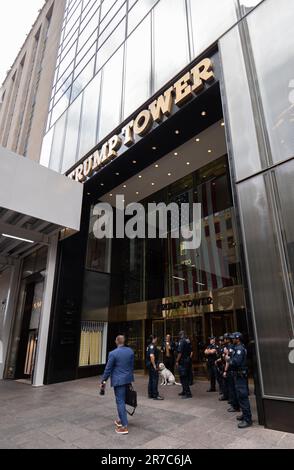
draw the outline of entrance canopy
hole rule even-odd
[[[37,163],[0,147],[0,272],[8,265],[14,264],[15,260],[25,256],[41,246],[49,244],[50,237],[58,231],[65,228],[75,232],[79,231],[83,193],[83,185],[79,184],[60,174],[41,166]]]

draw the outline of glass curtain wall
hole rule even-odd
[[[293,80],[294,52],[293,34],[294,6],[292,0],[280,0],[278,6],[274,0],[265,0],[236,27],[219,41],[222,59],[227,117],[227,129],[231,146],[232,165],[240,211],[244,243],[259,356],[259,366],[264,397],[294,399],[294,382],[293,365],[290,359],[290,343],[294,336],[293,249],[294,194],[293,189],[294,163],[294,139],[293,135],[294,109]]]
[[[40,163],[57,171],[66,171],[134,111],[191,61],[216,41],[229,28],[237,21],[237,0],[154,0],[75,0],[67,3],[48,120]],[[85,104],[90,94],[92,98],[89,110]],[[91,115],[91,132],[86,130],[90,117]],[[211,15],[211,11],[217,11],[217,15]],[[100,100],[101,104],[100,112],[98,104]],[[65,136],[71,136],[70,141]],[[251,5],[257,3],[252,0]]]

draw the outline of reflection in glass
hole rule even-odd
[[[257,136],[248,80],[246,70],[238,28],[234,28],[220,40],[220,48],[222,60],[223,73],[225,88],[225,99],[230,129],[230,136],[234,161],[235,171],[237,180],[245,178],[256,172],[261,170],[261,163],[259,153],[259,146]]]
[[[283,278],[280,254],[275,229],[276,225],[271,204],[271,187],[267,176],[260,175],[238,185],[238,194],[241,208],[242,222],[248,262],[248,276],[250,280],[258,342],[259,352],[263,381],[264,393],[269,396],[286,397],[293,398],[294,382],[293,366],[288,362],[288,348],[289,340],[293,334],[289,310]]]
[[[248,16],[248,24],[258,81],[271,145],[273,162],[282,161],[294,155],[294,134],[293,130],[294,116],[294,101],[293,96],[294,80],[293,66],[294,58],[294,36],[293,32],[294,10],[293,0],[280,0],[278,5],[279,13],[277,15],[277,1],[269,0],[255,10],[253,14]],[[269,43],[271,47],[270,60],[268,54]],[[265,18],[270,18],[270,21],[265,21]]]

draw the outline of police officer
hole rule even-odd
[[[149,344],[147,348],[146,359],[146,365],[149,371],[148,395],[150,399],[159,400],[163,400],[158,391],[159,377],[158,364],[159,366],[159,351],[157,347],[158,338],[155,336],[150,336]]]
[[[224,338],[225,337],[221,336],[218,339],[218,354],[217,359],[215,363],[216,369],[216,376],[219,387],[220,401],[223,401],[224,391],[224,379],[223,375],[224,371],[224,364],[223,360],[224,350]]]
[[[229,399],[229,394],[228,379],[226,375],[224,373],[226,369],[225,349],[229,350],[230,346],[230,333],[225,333],[223,337],[223,343],[220,350],[220,357],[218,361],[220,362],[221,360],[221,366],[219,365],[220,370],[221,368],[222,374],[222,396],[218,399],[221,401],[228,401]]]
[[[238,428],[243,429],[252,426],[252,414],[248,394],[248,379],[247,356],[247,351],[245,347],[242,343],[242,334],[237,331],[234,335],[234,343],[235,347],[234,352],[230,360],[230,366],[233,372],[234,383],[242,413],[242,415],[237,417],[237,420],[240,421]]]
[[[178,353],[176,364],[177,369],[178,367],[181,382],[183,390],[179,395],[183,399],[187,399],[192,398],[192,396],[189,383],[190,383],[190,374],[192,346],[190,340],[186,336],[185,332],[181,331],[179,334],[179,339],[177,351]]]
[[[240,412],[240,406],[238,398],[237,391],[235,386],[234,375],[230,362],[231,357],[232,358],[235,351],[235,345],[233,344],[235,336],[234,334],[229,334],[229,342],[224,351],[225,353],[226,366],[225,367],[224,377],[227,381],[228,393],[228,401],[231,406],[227,411],[230,412]]]
[[[218,347],[216,343],[216,338],[217,337],[213,336],[209,338],[210,342],[210,343],[205,350],[204,353],[206,357],[208,362],[207,361],[208,372],[210,380],[210,389],[206,391],[209,392],[216,392],[216,367],[215,363],[218,357]]]

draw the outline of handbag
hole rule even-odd
[[[135,413],[137,406],[137,392],[136,392],[131,384],[128,384],[126,388],[126,405],[131,406],[129,407],[133,408],[133,412],[131,412],[127,410],[127,413],[131,416],[133,416]]]

